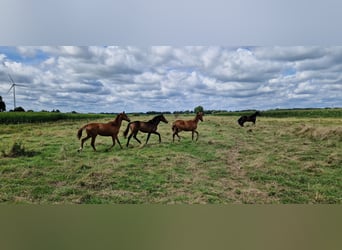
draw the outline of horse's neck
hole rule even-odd
[[[115,124],[119,126],[121,126],[122,120],[121,116],[119,114],[113,122]]]
[[[160,123],[160,119],[153,119],[148,122],[151,123],[151,124],[156,126]]]
[[[196,117],[192,120],[197,124],[199,120],[199,116],[197,114]]]
[[[160,119],[157,119],[152,122],[156,127],[160,122]]]

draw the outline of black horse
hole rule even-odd
[[[249,116],[241,116],[238,120],[238,124],[242,127],[243,127],[245,122],[253,122],[254,125],[256,121],[256,117],[261,115],[259,111],[256,111],[255,113]]]

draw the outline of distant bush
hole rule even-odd
[[[16,107],[14,110],[14,112],[25,112],[25,111],[23,107]]]

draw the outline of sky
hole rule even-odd
[[[8,74],[20,85],[16,87],[16,105],[36,111],[58,109],[63,112],[132,112],[192,110],[200,104],[204,109],[229,110],[322,107],[342,107],[341,99],[342,35],[339,29],[342,0],[286,0],[212,0],[208,1],[184,0],[130,0],[124,1],[102,0],[92,1],[72,0],[61,0],[57,1],[35,0],[19,1],[3,0],[0,9],[0,94],[7,105],[8,110],[13,108],[13,91],[8,92],[11,85]],[[113,46],[92,46],[88,45],[117,45]]]
[[[0,46],[0,93],[7,106],[7,110],[13,109],[13,91],[8,92],[11,86],[9,74],[16,84],[24,86],[16,86],[16,103],[25,109],[37,111],[58,109],[63,112],[75,111],[84,113],[93,112],[132,112],[193,110],[198,104],[209,110],[226,110],[230,111],[250,109],[265,110],[279,108],[309,108],[342,107],[342,46],[180,46]]]

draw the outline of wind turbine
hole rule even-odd
[[[11,84],[12,84],[10,88],[7,93],[8,94],[13,88],[13,92],[14,106],[14,111],[16,107],[16,100],[15,87],[18,86],[22,87],[26,87],[26,86],[18,84],[16,84],[10,74],[8,74],[8,78],[9,78]]]

